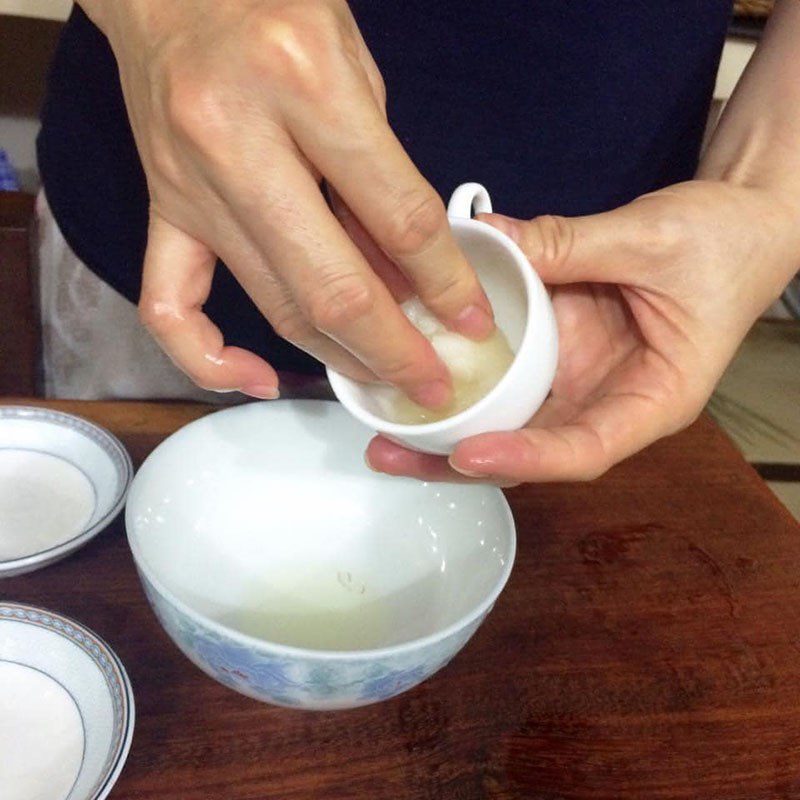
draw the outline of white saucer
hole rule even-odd
[[[105,642],[85,627],[61,615],[21,604],[0,602],[0,795],[8,800],[101,800],[108,796],[123,767],[132,741],[135,714],[132,688],[122,664]]]
[[[122,507],[133,472],[130,458],[121,443],[108,431],[80,417],[47,409],[18,406],[0,406],[0,578],[29,572],[59,560],[83,545],[105,528],[117,515]]]

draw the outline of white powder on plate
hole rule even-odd
[[[0,449],[0,561],[6,561],[31,555],[64,543],[82,532],[91,518],[95,505],[95,494],[92,484],[82,471],[69,462],[52,455],[34,451],[17,449]]]
[[[84,735],[80,713],[70,694],[52,678],[30,667],[6,661],[0,661],[0,799],[5,800],[64,800],[68,795],[78,775],[83,757]]]

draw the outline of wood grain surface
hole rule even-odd
[[[0,582],[0,596],[63,611],[88,625],[111,643],[130,672],[137,701],[137,727],[129,761],[112,795],[112,800],[362,800],[679,800],[757,800],[800,797],[800,529],[715,425],[705,416],[686,432],[660,443],[591,484],[524,487],[507,492],[518,525],[518,555],[512,578],[484,626],[450,665],[415,690],[383,704],[347,712],[323,713],[297,712],[258,704],[218,685],[190,664],[162,633],[139,588],[120,521],[70,559],[35,574]],[[164,435],[208,409],[178,405],[59,403],[119,433],[138,460]]]

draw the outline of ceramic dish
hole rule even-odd
[[[515,528],[508,505],[500,489],[483,485],[428,484],[369,471],[361,456],[371,433],[336,403],[316,401],[281,401],[251,404],[219,412],[188,425],[161,444],[142,466],[131,488],[126,513],[128,537],[146,594],[166,632],[192,661],[218,681],[254,698],[282,705],[318,709],[344,708],[385,700],[420,683],[441,668],[467,643],[486,617],[509,577],[515,553]]]
[[[132,740],[135,712],[131,686],[122,664],[105,642],[84,626],[59,614],[25,605],[0,602],[0,795],[5,800],[100,800],[108,796],[124,765]]]
[[[120,442],[108,431],[80,417],[47,409],[18,406],[0,406],[0,578],[32,571],[61,559],[86,543],[106,527],[121,510],[133,473],[130,457]]]

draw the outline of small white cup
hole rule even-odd
[[[335,395],[345,408],[362,423],[403,446],[419,451],[447,455],[464,439],[484,432],[516,430],[523,426],[541,406],[549,393],[557,366],[558,338],[556,321],[547,291],[526,257],[514,241],[494,227],[472,218],[472,213],[487,213],[492,211],[490,198],[485,188],[477,183],[466,183],[455,189],[448,206],[448,216],[456,241],[474,269],[492,305],[497,323],[505,334],[515,355],[514,361],[498,384],[481,400],[458,414],[440,421],[422,424],[400,424],[386,420],[369,384],[356,382],[329,368],[328,376]]]

